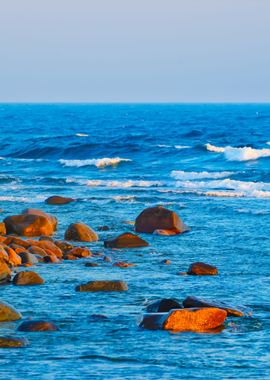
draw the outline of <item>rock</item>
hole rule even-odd
[[[54,242],[48,241],[43,241],[36,242],[37,246],[43,249],[47,254],[51,255],[55,255],[57,258],[61,259],[63,255],[62,251],[59,247],[54,244]]]
[[[86,224],[80,223],[73,223],[71,224],[70,224],[65,233],[65,239],[71,241],[82,241],[89,242],[98,241],[98,237],[96,233],[88,226]]]
[[[18,266],[22,264],[22,261],[20,256],[11,248],[7,246],[6,245],[5,249],[7,253],[9,258],[8,261],[11,266]]]
[[[56,228],[57,222],[56,218],[46,214],[41,211],[32,209],[27,209],[20,215],[16,215],[10,216],[4,219],[4,222],[6,226],[7,233],[10,234],[14,233],[14,234],[22,236],[26,236],[30,237],[33,236],[48,235],[52,235]]]
[[[201,262],[196,262],[192,264],[191,264],[187,272],[187,274],[192,275],[217,275],[218,273],[218,269],[215,267],[205,263]]]
[[[142,239],[138,236],[132,233],[124,233],[114,239],[105,241],[103,245],[107,248],[128,248],[145,247],[149,245],[146,241]]]
[[[162,264],[170,265],[171,263],[171,261],[167,259],[165,259],[161,261],[161,265]]]
[[[15,236],[8,236],[5,240],[4,242],[6,245],[15,244],[18,246],[26,248],[30,247],[32,244],[27,240],[22,239]]]
[[[44,284],[45,281],[36,273],[32,271],[24,271],[17,273],[13,279],[13,284],[16,285],[37,285]]]
[[[126,283],[122,281],[114,280],[111,281],[107,280],[101,281],[103,280],[99,281],[91,281],[85,284],[77,286],[75,289],[76,291],[85,292],[93,292],[102,291],[106,292],[108,291],[113,292],[120,291],[124,291],[128,290],[128,287]]]
[[[202,332],[217,328],[223,324],[227,316],[227,311],[216,308],[195,308],[191,309],[177,309],[172,310],[167,313],[153,313],[145,314],[139,326],[149,329],[157,329],[177,331],[193,331]]]
[[[182,305],[177,301],[173,299],[162,299],[155,301],[148,305],[146,308],[147,313],[153,313],[168,312],[173,309],[182,309]]]
[[[117,262],[113,264],[113,266],[118,267],[125,268],[135,266],[135,264],[125,262],[121,261],[119,262]]]
[[[19,331],[30,332],[34,332],[39,331],[37,332],[46,331],[55,331],[59,330],[57,326],[52,322],[45,321],[41,320],[32,320],[28,321],[25,321],[20,324],[17,330]]]
[[[11,278],[11,271],[7,264],[4,260],[0,259],[0,284],[4,284],[9,282]]]
[[[135,231],[138,232],[148,233],[152,233],[157,230],[163,230],[170,231],[177,234],[185,232],[189,229],[181,220],[177,214],[173,211],[167,209],[160,206],[155,207],[151,207],[146,209],[140,213],[135,222]]]
[[[57,196],[51,196],[45,200],[45,204],[46,203],[50,205],[62,205],[70,203],[75,201],[75,199],[67,197]]]
[[[107,226],[99,226],[98,229],[98,231],[108,231],[109,229],[109,227]]]
[[[29,264],[34,265],[38,263],[38,260],[34,254],[27,252],[22,252],[18,255],[21,257],[22,263],[23,264]]]
[[[57,228],[57,226],[58,222],[56,217],[46,213],[44,211],[36,209],[30,208],[29,208],[22,211],[22,214],[30,214],[43,216],[47,218],[51,223],[53,226],[54,232]],[[44,236],[47,236],[49,234],[44,234]],[[42,236],[42,234],[41,234],[37,236]]]
[[[55,255],[48,255],[44,257],[43,260],[44,263],[48,263],[59,264],[61,263],[61,259],[60,261]]]
[[[0,235],[6,235],[6,228],[5,223],[1,222],[0,223]]]
[[[109,318],[107,316],[100,314],[93,314],[88,317],[88,322],[104,322],[109,321]]]
[[[104,262],[112,262],[111,258],[108,256],[104,256],[103,259]]]
[[[32,246],[28,248],[28,251],[33,254],[36,255],[40,256],[38,257],[43,257],[47,256],[47,253],[41,248],[37,246]]]
[[[95,267],[100,266],[96,263],[92,263],[88,262],[90,263],[85,263],[85,267]]]
[[[85,247],[76,247],[67,252],[68,255],[72,255],[78,257],[78,258],[82,258],[91,256],[91,253],[89,249]]]
[[[29,344],[28,340],[24,338],[19,338],[7,336],[0,336],[0,348],[19,348],[28,346]]]
[[[166,230],[162,229],[158,229],[154,231],[153,234],[157,235],[166,236],[173,236],[177,234],[175,231]]]
[[[59,248],[60,248],[63,253],[67,253],[69,251],[74,248],[74,246],[67,242],[59,240],[55,241],[54,240],[54,244]]]
[[[5,322],[14,321],[18,320],[22,318],[22,315],[12,306],[5,302],[0,301],[0,322]]]
[[[67,254],[64,255],[64,260],[78,260],[79,258],[79,257],[72,255],[67,253]]]
[[[49,236],[43,235],[39,237],[39,241],[47,241],[54,242],[53,238]]]
[[[250,316],[252,313],[251,309],[243,307],[239,307],[235,308],[226,304],[222,302],[210,301],[208,301],[194,297],[190,296],[183,301],[183,304],[184,308],[192,308],[196,307],[203,308],[218,308],[226,311],[229,317],[230,316],[241,317],[246,316]]]

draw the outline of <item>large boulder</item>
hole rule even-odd
[[[132,233],[124,233],[114,239],[105,241],[103,245],[107,248],[129,248],[144,247],[149,245],[147,242],[138,236]]]
[[[72,241],[89,242],[98,241],[98,236],[90,227],[83,223],[73,223],[71,224],[70,224],[66,231],[64,236],[65,240]]]
[[[11,275],[11,271],[9,267],[5,261],[1,259],[0,260],[0,284],[6,283],[10,281]]]
[[[173,309],[182,309],[182,308],[181,304],[177,301],[173,299],[160,299],[149,304],[146,308],[147,313],[153,313],[168,312]]]
[[[152,207],[146,209],[140,213],[135,222],[135,228],[136,232],[148,233],[152,233],[157,230],[166,230],[168,235],[168,231],[172,232],[176,234],[182,233],[187,231],[188,227],[184,224],[176,213],[172,211],[160,206]]]
[[[223,324],[225,320],[227,315],[226,311],[216,308],[205,308],[201,309],[197,308],[191,309],[180,309],[172,310],[167,313],[153,313],[145,314],[139,326],[149,329],[159,329],[177,331],[194,331],[201,332],[206,331],[217,328]]]
[[[252,315],[252,310],[246,307],[242,307],[242,306],[236,308],[223,302],[217,301],[209,301],[190,296],[188,296],[183,302],[184,309],[185,308],[218,308],[226,311],[229,317],[230,316],[239,317],[248,316]]]
[[[0,301],[0,322],[5,322],[14,321],[18,320],[22,318],[22,315],[12,306],[5,302]]]
[[[35,272],[31,271],[22,271],[18,273],[17,273],[13,279],[13,284],[16,285],[20,286],[29,285],[39,285],[44,284],[45,281]]]
[[[214,266],[201,262],[196,262],[192,264],[191,264],[187,272],[187,274],[192,275],[217,275],[218,273],[218,269]]]
[[[70,203],[75,201],[75,199],[67,197],[57,196],[51,196],[45,200],[45,204],[46,203],[50,205],[62,205]]]
[[[0,336],[0,348],[19,348],[28,346],[29,344],[28,340],[24,338],[15,337],[7,336]]]
[[[57,225],[57,219],[54,217],[43,212],[39,210],[31,209],[26,209],[20,215],[16,215],[10,216],[4,219],[5,226],[8,234],[15,234],[20,236],[24,236],[31,237],[43,235],[52,235],[56,229]]]
[[[25,321],[20,324],[17,330],[19,331],[30,332],[34,332],[51,331],[55,331],[59,330],[57,326],[52,322],[41,320],[31,320],[29,321]]]
[[[77,286],[75,290],[81,292],[96,292],[100,291],[105,292],[111,291],[109,292],[124,291],[128,290],[128,288],[126,283],[122,281],[116,280],[110,280],[112,281],[107,280],[101,281],[103,280],[99,281],[91,281],[85,284],[84,284]]]

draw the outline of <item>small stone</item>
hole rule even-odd
[[[50,205],[64,205],[75,201],[75,199],[67,197],[57,196],[51,196],[45,200],[45,204],[46,203]]]
[[[171,263],[171,261],[167,259],[165,259],[161,261],[161,265],[162,264],[170,265]]]
[[[85,267],[95,267],[100,266],[96,263],[92,263],[88,262],[90,263],[85,263]]]
[[[117,262],[113,264],[113,266],[118,267],[125,268],[135,266],[135,264],[125,262],[121,261],[119,262]]]
[[[201,262],[196,262],[192,264],[191,264],[187,272],[187,274],[192,275],[217,275],[218,273],[218,269],[214,266]]]
[[[111,262],[112,261],[110,257],[106,256],[104,256],[103,259],[104,262]]]
[[[18,273],[17,273],[13,279],[13,284],[22,286],[23,285],[37,285],[44,284],[45,281],[36,273],[32,271],[23,271]]]
[[[101,281],[91,281],[85,284],[77,286],[75,290],[77,291],[84,292],[94,292],[103,291],[105,292],[110,291],[108,292],[124,291],[128,290],[128,287],[126,283],[122,281],[115,280],[109,281],[111,280],[107,280]]]
[[[50,322],[42,320],[33,320],[29,321],[25,321],[20,324],[17,330],[20,331],[29,332],[33,332],[40,331],[38,332],[45,331],[55,331],[59,330],[57,326],[52,322]]]
[[[91,256],[91,253],[89,249],[85,247],[76,247],[67,252],[68,255],[72,255],[78,257],[78,258],[82,258]]]

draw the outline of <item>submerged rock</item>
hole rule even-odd
[[[91,281],[85,284],[80,285],[75,288],[76,291],[83,292],[96,292],[101,291],[106,292],[127,291],[128,287],[126,283],[122,281],[116,280],[106,280],[102,281],[98,280],[100,281]]]
[[[226,303],[218,301],[210,301],[190,296],[188,296],[183,302],[184,309],[185,308],[192,308],[196,307],[203,308],[218,308],[226,311],[228,315],[228,316],[232,316],[239,317],[248,316],[252,315],[252,310],[248,308],[244,307],[239,307],[235,308],[230,305],[227,305]]]
[[[23,271],[18,273],[17,273],[13,279],[13,284],[22,286],[23,285],[37,285],[44,284],[45,281],[36,273],[32,271]]]
[[[183,223],[177,214],[173,211],[167,209],[160,206],[152,207],[146,209],[140,213],[135,222],[135,231],[137,232],[152,233],[157,230],[167,230],[166,234],[171,233],[179,234],[187,231],[188,227]]]
[[[57,196],[51,196],[45,200],[45,204],[46,203],[50,205],[62,205],[70,203],[75,201],[75,199],[67,197]]]
[[[5,322],[14,321],[18,320],[22,318],[22,315],[12,306],[5,302],[0,301],[0,322]]]
[[[191,309],[182,309],[172,310],[167,313],[153,313],[145,314],[139,326],[149,329],[157,329],[177,331],[190,331],[201,332],[209,330],[214,329],[223,324],[225,320],[227,315],[226,311],[216,308],[195,308]]]
[[[85,263],[85,267],[95,267],[100,266],[96,263],[87,262],[89,263]]]
[[[23,338],[14,337],[8,336],[0,336],[0,348],[20,348],[25,347],[29,345],[29,341],[27,339]]]
[[[214,266],[201,262],[196,262],[192,264],[191,264],[187,272],[187,274],[192,275],[217,275],[218,273],[218,269]]]
[[[73,223],[71,224],[70,224],[65,233],[65,239],[70,241],[74,241],[89,242],[98,241],[98,236],[90,227],[83,223]]]
[[[20,324],[17,330],[19,331],[32,332],[51,331],[55,331],[59,330],[57,326],[52,322],[50,322],[42,320],[32,320],[30,321],[25,321]]]
[[[147,313],[153,313],[168,312],[173,309],[182,309],[182,305],[177,301],[173,299],[162,299],[155,301],[148,305],[146,308]]]
[[[142,239],[138,236],[132,233],[124,233],[114,239],[105,241],[103,245],[107,248],[128,248],[145,247],[149,245],[146,241]]]
[[[117,262],[113,264],[113,266],[118,267],[125,268],[135,266],[135,264],[131,263],[126,263],[128,262],[119,261],[121,262]]]

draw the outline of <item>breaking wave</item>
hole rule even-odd
[[[93,165],[99,168],[102,168],[108,166],[115,166],[119,164],[121,162],[128,162],[133,160],[117,157],[113,158],[109,158],[105,157],[105,158],[98,159],[94,159],[78,160],[79,159],[70,160],[60,159],[59,162],[63,165],[69,167],[78,167],[91,166]]]
[[[226,171],[218,172],[209,172],[205,171],[201,172],[196,172],[178,171],[172,171],[171,173],[171,177],[175,178],[177,180],[188,180],[205,179],[209,179],[213,178],[215,179],[227,177],[231,175],[236,174],[235,172]]]
[[[224,153],[227,160],[230,161],[242,161],[255,160],[259,158],[266,157],[270,157],[270,149],[257,149],[249,147],[241,147],[237,148],[229,146],[223,147],[219,147],[212,145],[208,143],[205,146],[207,150],[212,152],[219,153]]]

